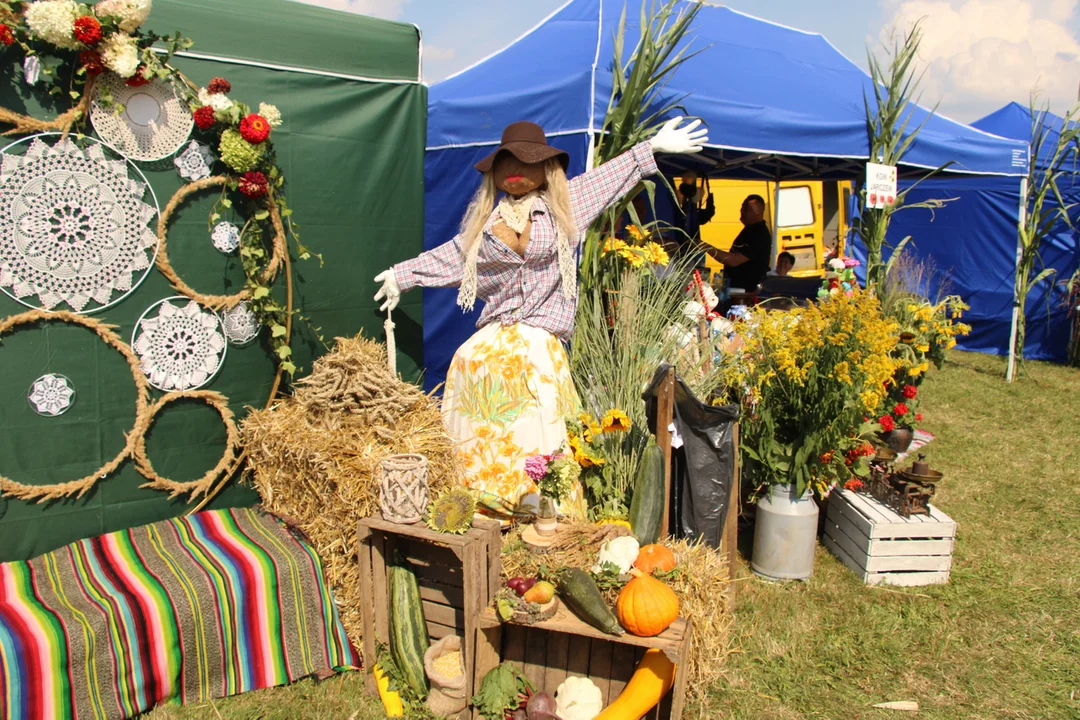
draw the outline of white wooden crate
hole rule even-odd
[[[949,580],[957,523],[931,504],[929,515],[915,515],[905,518],[872,497],[837,488],[831,495],[827,508],[823,544],[868,584],[885,584],[912,586],[945,583]]]

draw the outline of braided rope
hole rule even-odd
[[[86,116],[92,95],[93,77],[86,84],[79,102],[67,111],[48,121],[40,120],[27,115],[20,114],[0,106],[0,123],[9,124],[14,126],[0,134],[5,136],[10,135],[23,135],[58,131],[62,134],[62,138],[66,138],[74,124]]]

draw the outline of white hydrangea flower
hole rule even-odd
[[[126,33],[132,32],[142,25],[150,14],[152,4],[152,0],[101,0],[94,7],[95,13],[100,17],[111,16],[119,18],[119,28]]]
[[[264,103],[260,103],[258,111],[258,114],[264,118],[269,124],[273,128],[279,127],[282,123],[282,117],[279,109],[274,105]]]
[[[212,107],[215,112],[223,112],[229,110],[233,105],[233,101],[227,97],[225,93],[210,93],[206,88],[200,88],[198,94],[200,104],[204,106],[208,105]]]
[[[122,78],[131,78],[137,71],[140,63],[139,50],[135,39],[130,36],[117,33],[113,33],[100,44],[100,53],[105,66]]]
[[[72,0],[40,0],[29,5],[25,12],[27,26],[33,35],[59,48],[73,49],[80,46],[74,35],[74,22],[78,16],[77,4]]]

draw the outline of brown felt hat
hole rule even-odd
[[[544,131],[539,125],[526,121],[518,121],[507,126],[503,132],[500,146],[492,153],[473,166],[479,171],[485,173],[491,170],[495,159],[500,152],[508,151],[523,163],[532,164],[542,162],[550,158],[558,156],[565,171],[568,166],[570,157],[566,152],[548,145]]]

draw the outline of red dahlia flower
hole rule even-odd
[[[140,65],[133,76],[125,81],[126,86],[137,87],[148,84],[151,81],[144,76],[145,65]]]
[[[231,91],[231,84],[223,78],[219,77],[215,77],[210,82],[207,87],[209,94],[227,93]]]
[[[908,399],[914,399],[918,392],[916,387],[908,384],[903,386],[902,392],[903,396]]]
[[[10,46],[15,42],[15,38],[11,28],[8,25],[0,23],[0,43],[6,46]]]
[[[212,127],[216,121],[213,108],[207,105],[197,108],[193,113],[194,122],[200,130],[206,130]]]
[[[239,131],[244,140],[256,145],[262,143],[269,137],[271,128],[268,121],[258,114],[252,113],[242,119],[239,126]]]
[[[906,404],[902,403],[897,403],[891,413],[897,417],[902,417],[908,413],[909,409]]]
[[[252,171],[244,174],[239,181],[239,190],[248,197],[253,199],[265,196],[268,190],[268,182],[266,177],[263,173],[256,171]]]
[[[101,24],[95,17],[88,15],[77,17],[74,23],[74,36],[82,43],[89,46],[96,45],[102,38]]]
[[[89,50],[80,52],[80,63],[85,69],[88,75],[96,76],[102,73],[105,68],[101,57],[98,52]]]
[[[895,422],[892,416],[886,415],[878,419],[878,422],[881,427],[883,432],[890,432],[895,429]]]

